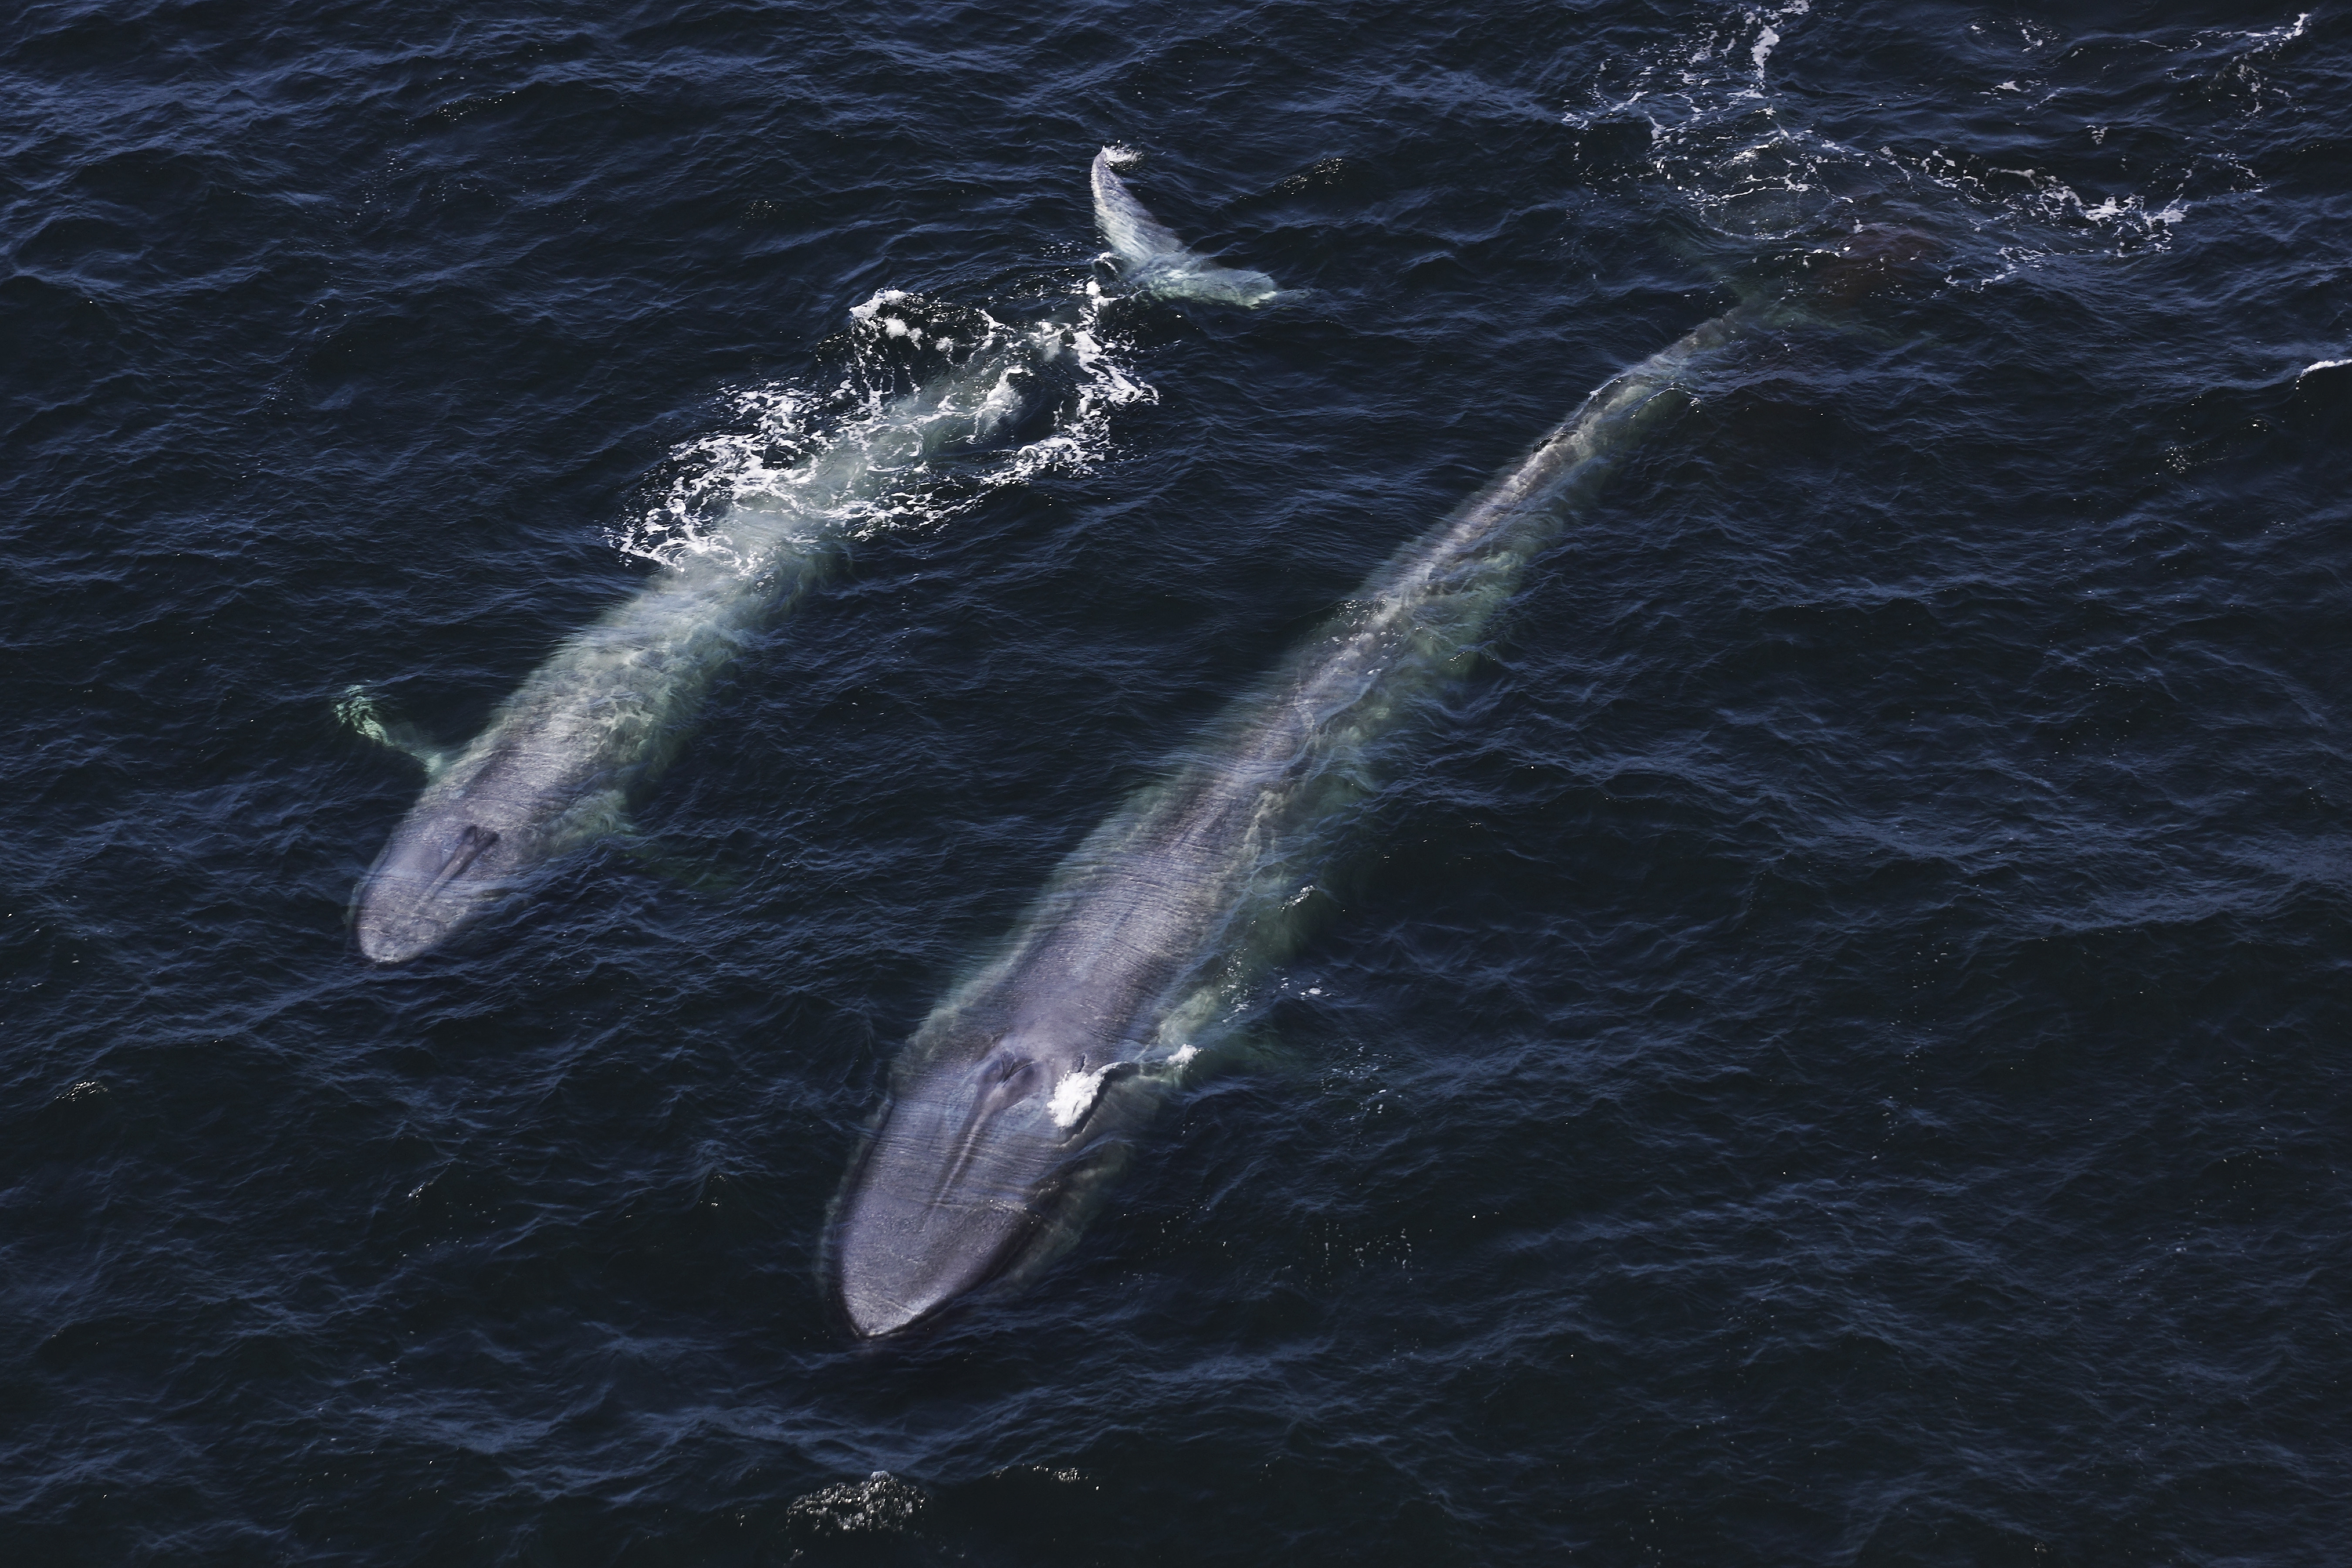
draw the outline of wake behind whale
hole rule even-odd
[[[1577,412],[1433,531],[1401,552],[1254,693],[1234,704],[1160,784],[1130,799],[1062,864],[1003,952],[936,1005],[893,1063],[887,1096],[836,1196],[826,1243],[828,1285],[855,1333],[872,1339],[925,1321],[974,1292],[1030,1279],[1070,1244],[1145,1123],[1265,967],[1296,942],[1300,910],[1367,791],[1383,742],[1465,668],[1489,620],[1517,587],[1526,565],[1641,436],[1684,402],[1687,380],[1728,347],[1806,313],[1800,306],[1747,305],[1706,323],[1596,390]]]
[[[1019,450],[1048,463],[1069,447],[1064,425],[1150,393],[1110,364],[1093,331],[1102,296],[1091,286],[1076,308],[1010,326],[981,311],[929,313],[909,295],[887,291],[854,312],[853,345],[887,372],[895,353],[921,350],[915,386],[871,393],[863,408],[828,433],[792,432],[811,451],[779,472],[757,458],[738,466],[718,529],[689,527],[657,542],[658,571],[643,590],[563,643],[504,700],[475,740],[447,754],[395,741],[362,697],[346,703],[345,714],[362,732],[415,752],[427,768],[427,785],[354,890],[350,919],[361,953],[377,964],[404,963],[437,947],[557,856],[625,829],[627,806],[676,755],[708,686],[745,644],[819,576],[847,537],[942,459],[1003,448],[1048,408],[1058,410],[1056,433]],[[1264,274],[1231,272],[1196,258],[1128,194],[1103,155],[1092,173],[1098,222],[1120,260],[1123,292],[1262,302],[1274,292]]]

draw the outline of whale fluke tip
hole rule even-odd
[[[1090,169],[1097,223],[1118,264],[1121,281],[1129,292],[1175,298],[1217,300],[1251,308],[1276,302],[1284,293],[1268,275],[1250,269],[1222,268],[1195,254],[1143,206],[1116,173],[1142,160],[1140,153],[1111,143],[1098,152]]]

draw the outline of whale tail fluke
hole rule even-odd
[[[1132,291],[1163,297],[1213,300],[1256,309],[1297,297],[1296,291],[1282,289],[1269,275],[1253,269],[1223,268],[1195,254],[1141,205],[1120,177],[1118,169],[1135,161],[1135,155],[1125,149],[1108,145],[1100,151],[1092,163],[1091,181],[1098,226],[1118,264],[1121,283]]]

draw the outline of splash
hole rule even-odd
[[[1072,290],[1072,304],[1038,320],[1007,322],[992,314],[898,289],[884,289],[850,310],[840,381],[828,389],[777,383],[733,389],[725,395],[733,426],[674,447],[658,490],[638,514],[607,531],[608,542],[622,553],[678,569],[715,563],[743,576],[760,576],[780,555],[950,521],[993,491],[1056,473],[1087,472],[1108,448],[1114,410],[1158,400],[1155,389],[1131,374],[1103,340],[1101,293],[1091,284]]]
[[[1759,86],[1763,80],[1768,62],[1772,50],[1781,40],[1781,35],[1772,24],[1777,21],[1803,16],[1810,12],[1810,0],[1793,0],[1792,4],[1765,16],[1759,23],[1759,35],[1750,50],[1752,67]]]
[[[1101,1068],[1066,1073],[1058,1082],[1046,1108],[1049,1116],[1057,1127],[1066,1130],[1075,1127],[1090,1111],[1100,1096],[1105,1079],[1114,1064],[1108,1064]]]
[[[2250,33],[2242,33],[2231,36],[2252,41],[2256,45],[2255,53],[2272,52],[2304,37],[2313,12],[2305,12],[2298,15],[2291,26]]]
[[[2248,165],[2225,151],[2183,148],[2180,156],[2121,165],[2110,157],[2075,161],[2062,140],[2046,158],[1988,157],[1954,137],[1940,146],[1849,146],[1806,122],[1806,104],[1773,86],[1770,67],[1813,35],[1796,25],[1811,15],[1810,0],[1771,8],[1751,5],[1712,16],[1689,32],[1606,60],[1562,118],[1576,128],[1637,120],[1648,126],[1648,155],[1638,173],[1664,185],[1707,231],[1744,244],[1796,240],[1893,221],[1954,237],[1949,287],[1979,289],[2064,258],[2109,257],[2170,248],[2201,204],[2261,188]],[[2303,35],[2304,20],[2259,33],[2183,33],[2137,42],[2180,56],[2178,80],[2211,72],[2206,87],[2213,96],[2244,98],[2253,113],[2280,94],[2249,62],[2269,61]],[[2013,55],[1998,81],[1988,71],[1979,96],[2006,105],[2003,115],[2036,113],[2057,94],[2058,71],[2086,69],[2054,26],[1989,19],[1967,24],[1969,36]],[[2063,126],[2095,150],[2107,144],[2109,115]]]
[[[1583,104],[1568,107],[1562,120],[1580,129],[1603,121],[1640,120],[1648,125],[1650,153],[1645,172],[1664,181],[1711,230],[1743,239],[1789,237],[1819,226],[1873,177],[1874,157],[1805,128],[1790,115],[1769,85],[1769,63],[1811,11],[1810,0],[1793,0],[1777,8],[1745,8],[1683,37],[1607,62],[1586,89]]]

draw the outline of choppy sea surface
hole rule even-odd
[[[2352,12],[2337,5],[1086,5],[30,0],[0,23],[0,1543],[26,1563],[2327,1564],[2352,1531]],[[1311,937],[1249,994],[1235,1065],[1181,1097],[1077,1246],[1038,1281],[897,1342],[855,1343],[819,1276],[828,1209],[899,1041],[1020,920],[1055,864],[1360,583],[1612,375],[1739,300],[1793,286],[1858,230],[1917,237],[1911,273],[1723,366],[1570,517],[1449,698],[1351,812]],[[1085,313],[1091,349],[1050,410],[995,447],[905,467],[835,525],[823,577],[746,639],[623,841],[585,848],[446,952],[380,968],[355,952],[345,908],[422,776],[338,718],[356,689],[390,722],[457,742],[553,649],[925,367],[874,302],[935,322]],[[1298,291],[1274,310],[1100,299],[1087,161],[1126,145],[1136,194],[1197,247]]]

